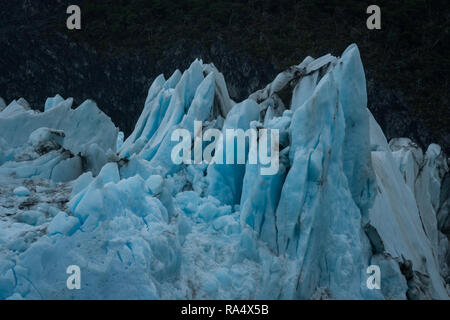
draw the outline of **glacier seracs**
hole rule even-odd
[[[409,139],[394,139],[389,143],[367,107],[365,74],[357,46],[351,44],[339,58],[329,55],[317,59],[309,58],[281,73],[266,87],[238,104],[230,99],[224,78],[214,65],[197,60],[183,73],[177,70],[167,79],[162,74],[154,80],[133,133],[125,140],[122,134],[91,100],[72,110],[73,100],[56,96],[47,100],[43,113],[31,110],[24,99],[0,106],[0,299],[449,299],[448,235],[444,234],[448,217],[444,178],[448,172],[448,160],[438,145],[431,145],[425,153]],[[182,127],[196,137],[194,121],[202,121],[204,127],[218,130],[260,128],[277,129],[280,133],[279,173],[271,176],[260,175],[260,164],[173,164],[171,132]],[[80,266],[82,274],[81,290],[68,291],[66,269],[72,265]],[[370,290],[367,285],[367,269],[372,264],[381,268],[381,290]]]

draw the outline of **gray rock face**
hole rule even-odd
[[[24,161],[36,160],[35,165],[37,172],[43,168],[42,163],[49,165],[50,171],[49,175],[57,181],[65,182],[77,178],[81,173],[85,169],[97,174],[110,157],[114,156],[117,140],[118,130],[112,122],[110,118],[97,108],[96,104],[88,100],[75,109],[71,109],[72,101],[68,98],[68,103],[64,102],[44,113],[32,110],[27,110],[18,102],[14,102],[0,113],[0,143],[8,142],[10,150],[4,147],[2,151],[9,154],[8,158]],[[49,155],[54,150],[63,162],[58,164],[58,168],[48,162],[53,158]],[[17,174],[21,170],[13,167],[0,169],[11,174]],[[73,169],[73,174],[69,173],[67,181],[65,175]],[[0,157],[1,165],[5,156]],[[68,157],[77,159],[68,161]],[[31,148],[25,148],[22,152],[24,145]]]
[[[4,100],[2,100],[4,99],[0,97],[0,112],[3,111],[3,110],[6,106],[6,104]]]

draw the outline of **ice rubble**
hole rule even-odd
[[[432,144],[425,154],[408,139],[399,139],[388,142],[367,107],[364,71],[356,45],[351,45],[340,58],[327,55],[318,59],[308,57],[300,64],[278,75],[273,82],[241,103],[234,103],[229,97],[224,78],[214,66],[197,60],[183,73],[177,70],[169,79],[159,75],[150,87],[143,111],[132,134],[126,139],[90,101],[72,111],[72,100],[57,96],[46,101],[44,113],[36,113],[15,100],[0,113],[0,299],[82,299],[180,299],[184,298],[209,299],[424,299],[449,299],[444,277],[448,278],[448,238],[439,231],[448,219],[440,198],[441,181],[448,170],[447,160],[438,146]],[[234,165],[209,164],[176,165],[171,160],[171,134],[175,128],[185,128],[195,138],[194,120],[203,121],[205,128],[270,128],[280,130],[280,169],[276,175],[260,176],[259,165],[246,164]],[[82,269],[82,290],[72,292],[66,288],[66,268],[76,264]],[[381,266],[381,290],[369,290],[366,285],[368,265]],[[14,189],[27,186],[30,194],[26,200],[15,196]]]
[[[21,178],[39,177],[64,182],[75,180],[86,168],[97,175],[101,168],[110,160],[115,158],[118,130],[106,115],[101,112],[93,101],[86,101],[76,109],[72,109],[73,99],[64,100],[59,96],[48,99],[43,113],[27,109],[20,103],[15,100],[0,113],[0,155],[1,175],[15,175]]]

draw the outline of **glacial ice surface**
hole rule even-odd
[[[448,238],[442,231],[448,214],[440,197],[442,180],[448,171],[447,159],[438,145],[431,145],[425,153],[407,138],[395,139],[389,143],[367,107],[365,74],[357,46],[351,44],[340,57],[326,56],[316,59],[308,57],[300,64],[281,73],[266,87],[238,104],[230,100],[223,75],[213,65],[197,60],[183,73],[177,70],[167,80],[162,74],[154,80],[133,133],[125,140],[122,134],[91,100],[72,110],[73,100],[57,96],[47,99],[43,113],[31,110],[25,100],[14,101],[7,106],[0,98],[0,299],[449,299]],[[175,164],[171,159],[174,129],[185,129],[194,137],[199,137],[193,121],[203,121],[203,130],[265,128],[279,130],[279,171],[273,175],[260,175],[261,164],[231,164],[209,163]],[[66,285],[68,266],[79,265],[81,272],[81,290],[69,290]],[[381,271],[381,289],[369,289],[367,267],[378,265]],[[225,157],[231,150],[220,137],[214,158]]]

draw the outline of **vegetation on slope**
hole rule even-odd
[[[435,130],[448,130],[450,118],[449,98],[450,46],[449,5],[447,1],[403,0],[376,1],[382,10],[382,30],[369,31],[366,27],[366,9],[372,2],[356,0],[249,0],[245,1],[229,0],[216,1],[204,0],[103,0],[87,1],[81,3],[86,31],[80,35],[97,48],[111,48],[123,51],[138,50],[157,58],[167,46],[179,39],[205,43],[213,41],[222,41],[235,50],[241,50],[270,61],[280,70],[297,62],[307,54],[317,56],[329,52],[339,54],[352,41],[359,45],[365,64],[373,69],[375,79],[390,88],[395,88],[404,93],[408,104]]]

